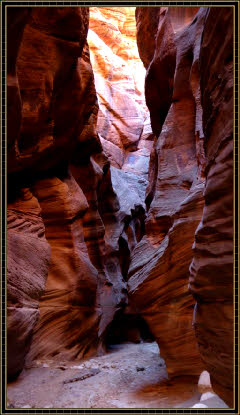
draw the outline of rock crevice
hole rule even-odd
[[[183,7],[136,7],[119,7],[91,7],[82,7],[29,7],[8,9],[8,327],[8,375],[10,380],[20,373],[25,363],[30,367],[33,361],[66,361],[79,360],[104,353],[110,341],[121,339],[139,342],[144,337],[157,340],[170,377],[200,374],[203,369],[208,369],[214,389],[228,404],[232,403],[232,295],[233,234],[232,205],[233,138],[232,12],[231,8]]]

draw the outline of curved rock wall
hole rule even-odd
[[[153,137],[150,125],[149,114],[146,107],[144,93],[144,84],[145,70],[139,56],[136,41],[135,7],[91,7],[90,12],[90,28],[88,34],[88,41],[91,53],[91,61],[93,66],[95,82],[99,105],[99,112],[97,128],[104,150],[110,161],[112,166],[127,171],[147,176],[149,159]]]
[[[146,69],[145,96],[151,119],[151,127],[143,92],[145,71],[137,50],[134,8],[120,7],[92,8],[88,38],[90,53],[87,41],[89,11],[86,7],[44,8],[14,8],[8,11],[8,298],[8,374],[11,379],[21,371],[26,355],[29,366],[33,360],[72,360],[103,352],[106,337],[111,338],[108,328],[118,321],[125,321],[120,312],[142,314],[158,343],[170,376],[199,374],[204,367],[210,371],[214,388],[227,402],[231,404],[232,374],[232,95],[231,13],[223,8],[140,7],[136,9],[137,39],[140,56]]]
[[[8,378],[12,379],[19,374],[23,367],[25,357],[29,349],[32,336],[33,329],[39,316],[38,306],[40,297],[44,290],[50,258],[50,248],[45,237],[45,229],[38,200],[33,194],[26,182],[19,183],[21,178],[9,175],[8,180],[7,240],[7,314],[7,362]],[[8,173],[15,163],[11,164],[10,160],[16,157],[16,149],[20,136],[20,131],[22,116],[22,104],[16,63],[22,39],[24,29],[31,12],[31,8],[10,8],[8,12],[8,55],[7,78],[8,128]]]
[[[28,188],[17,189],[15,194],[9,197],[7,216],[7,291],[7,299],[8,303],[7,314],[7,324],[8,328],[7,337],[7,342],[8,348],[7,359],[8,377],[11,378],[20,372],[23,366],[25,356],[29,349],[32,335],[33,329],[39,316],[38,305],[40,296],[43,294],[45,286],[50,258],[50,248],[45,236],[45,228],[41,214],[40,203]]]
[[[77,67],[80,63],[79,59],[86,41],[89,17],[87,8],[48,8],[33,8],[27,24],[25,28],[19,50],[17,62],[17,72],[21,97],[21,107],[20,111],[22,116],[20,131],[16,134],[17,138],[8,151],[8,173],[28,169],[45,170],[66,159],[66,150],[70,154],[82,131],[83,127],[89,116],[86,112],[86,105],[82,109],[81,82],[81,76]]]
[[[197,301],[195,313],[195,330],[201,354],[207,369],[211,374],[211,380],[215,391],[231,406],[232,402],[233,376],[233,17],[231,8],[211,8],[208,12],[204,27],[200,56],[201,92],[201,98],[203,110],[204,145],[206,157],[206,185],[204,193],[205,202],[201,221],[197,229],[194,246],[194,256],[190,270],[190,288]]]
[[[120,204],[114,223],[109,226],[106,217],[106,237],[107,247],[119,252],[117,261],[114,266],[121,267],[121,272],[126,280],[128,276],[128,270],[130,258],[130,253],[144,234],[145,204],[145,194],[148,181],[149,160],[154,138],[151,128],[149,113],[145,104],[144,85],[145,69],[139,56],[136,41],[135,7],[91,7],[90,12],[90,22],[88,36],[88,40],[99,106],[99,112],[97,124],[97,131],[105,154],[111,163],[109,177]],[[124,310],[131,313],[131,306]],[[107,216],[103,212],[103,218]],[[113,254],[110,255],[113,261]],[[106,254],[102,253],[102,257]]]
[[[89,14],[88,8],[50,8],[19,9],[9,13],[8,53],[10,57],[8,70],[9,96],[8,126],[15,125],[14,133],[9,127],[8,176],[9,191],[8,204],[8,374],[13,377],[22,369],[25,357],[29,349],[34,328],[34,335],[27,361],[29,365],[33,359],[78,359],[102,351],[102,338],[116,311],[126,303],[126,290],[119,263],[118,231],[113,242],[109,242],[109,229],[118,224],[119,203],[111,185],[109,163],[103,153],[101,143],[96,132],[96,126],[98,107],[88,47],[86,42]],[[19,41],[14,44],[13,39],[17,32]],[[14,350],[17,341],[19,352]]]
[[[94,8],[93,13],[101,16],[100,20],[93,18],[90,25],[100,32],[95,48],[97,52],[92,54],[94,66],[97,61],[104,62],[103,58],[106,48],[116,64],[112,73],[116,77],[111,81],[110,74],[96,70],[94,79],[103,82],[103,100],[109,101],[104,113],[106,120],[112,119],[117,127],[113,136],[104,133],[110,129],[101,129],[103,101],[97,125],[98,105],[88,45],[86,41],[89,18],[89,8],[51,8],[22,9],[9,13],[9,48],[8,84],[9,100],[8,181],[9,185],[8,226],[9,247],[8,252],[8,366],[9,376],[18,374],[23,366],[25,357],[31,345],[26,364],[31,365],[33,360],[64,360],[79,359],[94,354],[103,352],[108,328],[116,313],[127,307],[126,281],[131,251],[143,235],[143,223],[145,216],[145,193],[149,158],[153,137],[148,120],[144,123],[147,113],[144,101],[143,86],[137,76],[144,77],[144,68],[137,54],[135,35],[135,18],[131,8],[120,8],[116,18],[112,9],[106,9],[105,27],[100,26],[104,14]],[[115,147],[122,153],[123,161],[121,166],[114,162]],[[97,47],[100,41],[108,46],[100,52]],[[15,341],[19,342],[19,354],[15,353]],[[113,142],[117,139],[122,142],[118,149]],[[129,91],[124,101],[121,90]],[[108,151],[105,142],[114,147]],[[13,39],[17,32],[18,40],[15,44]],[[116,24],[121,28],[115,35]],[[33,241],[29,245],[29,235]],[[29,259],[27,249],[31,255]]]
[[[232,131],[232,10],[228,8],[146,8],[136,8],[137,34],[139,53],[147,70],[145,85],[146,101],[150,111],[153,132],[158,137],[151,155],[148,192],[146,202],[149,209],[145,223],[146,234],[132,253],[128,285],[131,294],[130,298],[147,321],[160,346],[161,354],[165,357],[169,375],[188,374],[199,374],[203,366],[209,370],[215,390],[231,405],[232,401],[232,294],[233,243],[232,218],[232,182],[233,178]],[[190,281],[189,285],[189,267],[190,263]],[[226,33],[223,39],[220,34]],[[151,45],[146,49],[145,44]]]
[[[153,131],[158,137],[153,150],[151,163],[154,174],[150,173],[150,181],[147,198],[147,203],[149,208],[145,225],[146,233],[133,252],[129,272],[129,282],[130,298],[144,317],[158,342],[161,353],[166,362],[169,376],[201,374],[202,365],[192,325],[194,301],[188,289],[188,270],[192,255],[192,246],[194,239],[194,234],[201,217],[203,206],[203,192],[204,180],[202,172],[204,161],[202,149],[203,132],[200,119],[201,107],[199,100],[199,82],[198,63],[201,37],[206,9],[199,11],[194,21],[190,26],[182,24],[182,14],[178,25],[173,8],[161,8],[156,12],[159,19],[155,42],[154,57],[149,58],[146,79],[146,98],[150,111]],[[148,22],[145,32],[138,36],[138,44],[141,52],[147,43],[148,29],[152,24]],[[137,10],[137,25],[143,32],[145,27],[141,20],[144,10]],[[197,11],[192,10],[192,19]],[[178,31],[174,30],[174,25],[178,26]],[[151,20],[151,10],[148,16]],[[146,22],[147,15],[143,16]]]

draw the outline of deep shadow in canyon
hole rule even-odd
[[[118,401],[113,399],[109,407],[134,407],[133,399],[138,399],[135,407],[166,407],[198,404],[200,397],[197,387],[198,378],[204,370],[210,373],[212,389],[208,381],[205,389],[215,396],[214,391],[229,406],[233,405],[233,87],[233,53],[232,8],[225,7],[91,7],[79,7],[8,7],[7,114],[8,132],[7,291],[8,309],[7,366],[9,384],[9,399],[23,405],[15,394],[36,375],[46,382],[43,367],[61,377],[63,386],[71,381],[60,370],[91,370],[81,378],[89,388],[95,387],[87,377],[99,376],[99,389],[115,379],[120,389],[129,387],[120,378],[121,370],[126,370],[132,396]],[[94,395],[89,402],[71,401],[71,387],[67,392],[69,407],[83,404],[96,408],[109,402]],[[119,374],[98,375],[109,359]],[[141,394],[153,393],[155,399],[141,401]],[[146,359],[144,368],[132,362],[137,351],[136,361]],[[182,402],[169,398],[176,391],[176,396],[184,395]],[[117,356],[124,359],[122,369],[116,362]],[[181,390],[179,378],[189,391]],[[221,401],[214,401],[211,405],[226,405]],[[56,387],[56,400],[60,389],[59,383]],[[140,371],[145,381],[139,381]],[[79,387],[86,393],[87,386]]]

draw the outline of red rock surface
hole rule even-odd
[[[232,18],[230,9],[200,9],[196,16],[197,8],[165,8],[148,8],[137,8],[136,12],[139,53],[147,69],[145,90],[153,131],[158,138],[151,155],[147,204],[149,208],[146,221],[146,234],[133,252],[129,273],[130,279],[128,283],[132,300],[147,321],[152,332],[157,337],[161,353],[164,357],[170,374],[199,373],[202,365],[191,325],[193,322],[203,365],[209,370],[214,389],[231,405],[232,373],[232,294],[233,241],[232,220],[232,165],[233,161],[232,150]],[[190,297],[188,289],[189,266],[194,255],[190,270],[190,289],[195,299]],[[193,253],[191,248],[197,228]],[[206,185],[202,196],[205,174]],[[227,33],[223,40],[220,34]],[[151,45],[147,50],[145,44]],[[193,315],[193,307],[197,299]]]
[[[106,246],[99,251],[98,268],[102,274],[104,267],[102,263],[106,262],[105,271],[113,284],[113,275],[116,282],[122,272],[123,277],[127,280],[130,253],[142,237],[144,232],[145,204],[145,196],[150,154],[154,137],[151,129],[149,114],[145,103],[144,90],[144,84],[145,70],[139,57],[136,42],[136,32],[135,7],[91,7],[90,12],[90,28],[88,34],[90,53],[99,105],[99,111],[97,125],[97,131],[105,154],[109,159],[111,166],[107,174],[108,182],[104,179],[101,187],[104,193],[98,197],[105,233]],[[109,190],[111,186],[119,201],[119,208],[114,213],[112,203],[102,203],[104,197],[107,197],[107,185]],[[103,228],[98,229],[99,218],[96,224],[96,233],[103,234]],[[112,314],[111,306],[108,306],[105,319]],[[130,313],[130,320],[132,311],[131,308],[125,308],[125,313]],[[108,302],[113,293],[109,287]],[[84,170],[83,178],[88,173]],[[108,168],[106,164],[103,170]],[[84,186],[82,179],[80,183]],[[126,287],[122,289],[126,292]]]
[[[103,345],[106,331],[116,312],[120,308],[126,303],[126,285],[123,278],[119,261],[119,247],[118,242],[122,231],[117,216],[119,209],[119,203],[115,193],[112,187],[109,162],[102,153],[95,157],[91,157],[88,164],[81,166],[72,166],[71,168],[74,176],[78,184],[82,188],[88,202],[89,207],[83,219],[83,227],[84,237],[88,250],[89,258],[98,271],[97,303],[101,311],[101,316],[98,328],[98,336],[101,340],[101,348]]]
[[[9,155],[9,172],[33,167],[38,170],[48,168],[65,159],[79,139],[83,128],[89,116],[87,105],[94,105],[91,101],[92,95],[88,96],[88,102],[82,107],[82,101],[85,87],[82,83],[82,77],[80,73],[81,57],[86,38],[88,25],[88,8],[34,8],[24,31],[17,62],[17,68],[22,104],[22,122],[20,136],[15,146],[15,153]],[[44,167],[42,162],[44,158]]]
[[[206,185],[204,193],[205,202],[202,219],[197,229],[194,247],[194,256],[191,266],[190,287],[197,301],[195,313],[195,329],[202,357],[207,369],[211,375],[211,380],[214,390],[231,406],[233,402],[232,392],[233,384],[233,50],[233,17],[231,8],[211,8],[208,12],[204,28],[200,58],[201,90],[203,111],[204,145],[206,156]]]
[[[9,292],[8,296],[9,314],[8,369],[10,375],[17,374],[23,366],[25,356],[28,351],[34,326],[35,333],[28,359],[37,358],[62,357],[67,359],[95,352],[99,345],[98,336],[98,329],[101,311],[97,301],[98,272],[90,260],[84,239],[82,218],[88,208],[86,197],[69,171],[69,161],[81,163],[93,153],[101,151],[101,145],[95,130],[97,114],[97,102],[86,38],[88,26],[88,8],[34,8],[25,27],[25,13],[16,13],[13,22],[9,27],[9,55],[18,60],[16,66],[10,61],[9,72],[15,76],[16,91],[19,83],[18,105],[15,109],[18,128],[14,133],[15,139],[10,133],[8,159],[8,169],[10,189],[9,221],[8,236],[10,240],[8,247],[8,278]],[[28,202],[16,196],[30,187]],[[16,45],[11,40],[19,30],[19,49],[17,58]],[[14,112],[10,110],[8,125],[15,123],[11,117]],[[16,340],[19,344],[19,353],[15,352]],[[14,102],[9,100],[10,109],[14,107]],[[51,246],[51,266],[48,265]],[[29,233],[34,243],[29,244]],[[40,318],[35,326],[39,314],[38,306],[40,310]],[[23,23],[20,31],[19,26],[22,18]],[[42,297],[39,305],[39,296],[44,293]],[[31,290],[27,291],[29,285]]]
[[[137,311],[143,316],[159,345],[170,376],[200,374],[203,367],[210,371],[214,388],[227,402],[231,402],[232,374],[232,181],[232,82],[231,29],[223,39],[218,33],[225,33],[225,27],[231,26],[231,17],[225,9],[189,8],[136,8],[138,51],[147,71],[145,88],[146,102],[150,111],[152,130],[144,100],[143,79],[145,75],[135,42],[134,8],[92,8],[89,35],[90,52],[86,41],[89,12],[88,8],[44,8],[20,9],[9,12],[8,39],[8,182],[9,188],[8,213],[8,371],[11,378],[21,372],[26,354],[29,366],[33,359],[62,361],[78,359],[103,352],[110,327],[114,327],[124,308],[130,316]],[[149,184],[147,178],[149,159],[151,149]],[[189,266],[191,262],[190,288],[194,296],[189,292]],[[130,296],[127,308],[127,279]],[[129,336],[138,339],[138,333],[130,332]],[[203,198],[205,174],[206,186]],[[193,252],[192,246],[197,228]]]
[[[146,96],[151,116],[153,131],[159,136],[152,154],[150,180],[147,199],[148,211],[145,224],[146,234],[133,252],[129,273],[129,282],[130,298],[136,305],[137,309],[145,318],[160,347],[160,351],[166,362],[169,376],[188,374],[195,375],[201,373],[202,365],[192,324],[194,300],[188,290],[188,270],[192,257],[192,244],[194,240],[194,234],[201,217],[203,205],[202,151],[201,146],[197,146],[198,139],[202,142],[203,136],[199,113],[201,109],[199,102],[199,75],[197,71],[201,37],[206,9],[201,9],[192,25],[179,28],[182,23],[182,13],[178,21],[173,8],[162,8],[157,11],[159,18],[153,59],[148,58],[149,65],[146,78]],[[142,23],[140,19],[144,12],[137,11],[137,22],[139,30],[150,27],[152,23],[144,24],[147,17],[151,19],[152,14],[145,15]],[[139,49],[144,51],[148,34],[144,32],[138,39]],[[192,10],[192,19],[197,11]],[[179,30],[174,30],[175,24]]]
[[[8,9],[7,20],[8,55],[7,58],[7,93],[8,109],[7,113],[8,127],[8,152],[13,147],[15,142],[18,140],[21,120],[21,100],[17,75],[16,66],[17,57],[22,38],[24,28],[30,14],[31,10],[30,8],[13,7]],[[16,122],[12,123],[13,118]]]
[[[92,348],[96,351],[97,339],[97,326],[99,318],[99,314],[96,309],[97,272],[88,257],[82,227],[82,218],[88,206],[85,196],[70,173],[61,177],[52,177],[37,181],[34,186],[36,195],[40,204],[46,231],[46,237],[51,247],[51,262],[44,294],[41,298],[39,307],[40,311],[40,318],[36,327],[29,358],[52,358],[66,360],[77,358],[92,352]]]
[[[50,248],[44,235],[45,230],[38,201],[34,196],[27,185],[18,186],[18,178],[12,179],[8,177],[7,243],[7,273],[8,277],[7,292],[7,325],[8,329],[7,338],[8,351],[7,360],[8,378],[14,378],[23,368],[25,356],[29,349],[34,326],[39,315],[38,306],[39,299],[44,290],[50,257]],[[22,115],[21,110],[21,98],[16,67],[17,57],[22,40],[23,31],[31,12],[31,8],[9,8],[8,13],[8,61],[7,70],[8,136],[8,162],[15,150],[19,138]],[[12,170],[9,165],[8,171]]]
[[[112,166],[135,173],[147,175],[148,171],[149,154],[151,150],[153,137],[150,125],[149,115],[146,107],[144,93],[144,84],[145,70],[139,56],[136,41],[135,7],[91,7],[90,12],[90,28],[88,34],[88,38],[99,105],[97,128],[104,151],[109,158]]]
[[[7,339],[8,349],[7,358],[8,378],[13,377],[21,371],[24,363],[24,358],[29,349],[33,329],[39,315],[38,306],[40,296],[43,294],[45,286],[50,258],[50,247],[46,240],[44,224],[41,215],[41,210],[37,199],[33,195],[30,190],[25,188],[13,196],[8,205],[7,222],[8,231],[7,234],[7,271],[8,275],[7,296],[8,305],[7,312],[7,324],[8,328]]]
[[[14,183],[15,193],[11,195],[13,207],[17,203],[24,213],[26,224],[22,225],[22,215],[14,221],[14,232],[25,241],[30,212],[35,210],[16,198],[16,194],[30,188],[33,200],[38,209],[35,220],[41,229],[40,237],[37,232],[38,227],[33,228],[35,243],[31,249],[33,261],[39,249],[39,259],[35,264],[39,273],[34,280],[32,269],[34,265],[25,253],[19,253],[19,261],[24,270],[18,282],[12,268],[16,249],[9,244],[9,289],[11,294],[11,282],[14,278],[17,292],[16,307],[12,308],[11,297],[9,295],[9,340],[8,345],[9,371],[17,373],[21,370],[34,332],[31,348],[27,358],[28,366],[35,359],[72,360],[102,352],[108,328],[116,312],[126,305],[126,277],[130,252],[127,245],[135,246],[141,235],[141,227],[144,217],[144,191],[147,179],[136,178],[132,172],[117,174],[102,151],[101,143],[96,130],[98,108],[92,68],[86,38],[88,23],[88,8],[33,8],[20,40],[18,56],[11,41],[9,51],[17,60],[17,65],[11,64],[9,71],[14,74],[15,84],[19,81],[18,110],[18,130],[15,134],[15,140],[9,139],[8,168],[10,189]],[[119,203],[116,193],[124,181],[124,177],[129,178],[129,188],[124,187],[130,196],[126,206]],[[22,306],[22,285],[33,284],[27,311]],[[19,353],[13,357],[15,339],[22,337]],[[14,25],[9,27],[9,39],[17,31]],[[11,225],[13,221],[10,207],[10,217],[9,238],[13,238]],[[153,136],[145,126],[143,137]],[[146,177],[147,170],[145,162],[143,173]],[[143,131],[143,121],[138,130]],[[13,123],[10,112],[9,123]],[[141,143],[140,151],[146,147]],[[10,99],[8,104],[15,108]],[[130,170],[135,168],[131,161]],[[115,178],[112,185],[111,173]],[[130,89],[134,91],[129,79]],[[50,247],[51,259],[49,264]]]

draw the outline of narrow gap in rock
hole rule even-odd
[[[231,76],[233,68],[232,7],[150,7],[146,4],[141,7],[14,7],[8,9],[7,122],[8,141],[7,280],[7,408],[14,408],[192,408],[225,408],[232,405],[233,375],[232,266],[233,200],[232,189],[233,85]]]
[[[150,343],[154,341],[154,337],[150,331],[148,326],[146,322],[140,315],[128,313],[124,313],[122,310],[117,312],[107,331],[106,340],[107,350],[110,351],[117,349],[122,345],[130,343],[137,343],[150,342]]]
[[[149,163],[154,137],[151,129],[149,112],[145,103],[144,88],[144,80],[146,71],[139,56],[136,39],[135,7],[119,8],[103,8],[91,7],[88,37],[88,41],[96,91],[98,99],[99,110],[97,124],[97,132],[105,154],[110,162],[109,179],[112,183],[112,197],[116,197],[120,206],[116,216],[118,231],[118,260],[123,280],[127,282],[132,252],[145,233],[146,206],[145,201],[148,182]],[[153,336],[142,316],[132,313],[128,305],[128,294],[120,309],[116,312],[111,323],[107,328],[104,338],[104,343],[108,351],[117,347],[117,343],[140,342],[149,340],[153,342]],[[98,190],[99,198],[99,210],[104,225],[110,224],[109,214],[107,218],[105,212],[110,209],[105,206],[106,201],[103,182]],[[108,264],[108,272],[113,271],[113,262]],[[109,185],[105,184],[105,188],[109,189]]]

